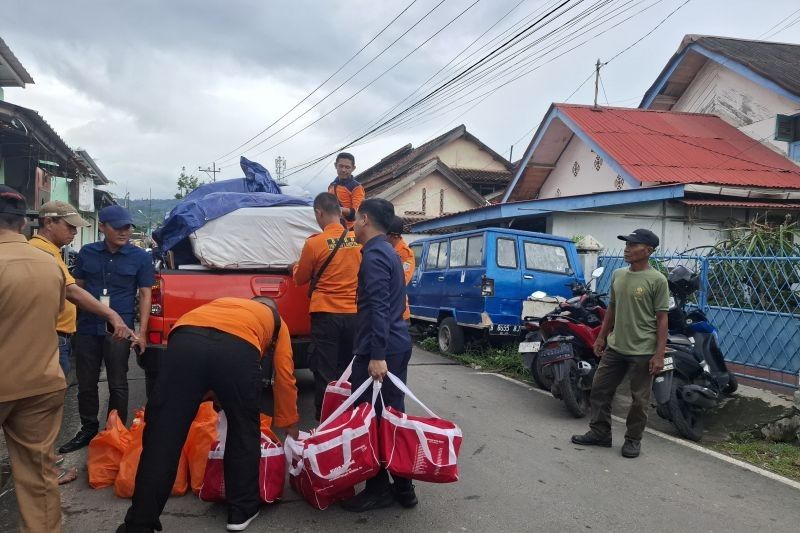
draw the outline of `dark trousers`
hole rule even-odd
[[[405,412],[404,399],[404,394],[386,377],[382,382],[381,393],[384,404],[388,407],[392,407],[402,412]],[[405,352],[397,354],[388,354],[385,359],[389,371],[406,384],[407,378],[407,370],[411,355],[411,349]],[[369,358],[362,356],[357,356],[354,361],[351,382],[354,391],[369,378],[368,370]],[[379,472],[374,478],[367,480],[366,485],[366,491],[377,493],[384,492],[391,488],[391,483],[388,471],[382,467]],[[401,491],[411,490],[411,479],[396,476],[392,476],[396,490]],[[371,402],[373,389],[369,388],[356,403]],[[379,398],[375,405],[379,424],[382,407]]]
[[[76,356],[76,375],[78,383],[78,407],[83,430],[96,433],[99,428],[98,414],[99,410],[98,384],[102,364],[105,364],[109,394],[108,412],[116,408],[122,422],[126,424],[128,412],[128,384],[127,375],[131,341],[114,341],[111,336],[98,336],[77,334],[73,339]]]
[[[311,314],[311,336],[313,346],[309,355],[309,367],[314,374],[315,382],[315,398],[316,418],[320,416],[325,389],[329,383],[339,378],[353,357],[352,353],[356,321],[356,314],[330,313],[316,312]]]
[[[227,416],[228,427],[224,458],[224,478],[229,509],[248,517],[255,513],[259,506],[258,473],[260,454],[259,395],[261,384],[258,349],[242,339],[214,329],[183,326],[173,332],[152,395],[145,412],[145,428],[143,438],[143,449],[137,474],[132,504],[127,513],[125,523],[132,526],[160,528],[159,517],[166,503],[176,476],[180,457],[190,426],[205,393],[211,389],[215,392]]]
[[[608,349],[601,359],[593,380],[590,398],[591,410],[590,430],[596,437],[605,438],[611,436],[611,407],[614,396],[618,387],[627,374],[630,378],[630,387],[632,402],[627,417],[627,430],[625,438],[637,441],[641,440],[647,421],[647,412],[651,389],[652,377],[649,373],[649,366],[650,356],[626,356]]]

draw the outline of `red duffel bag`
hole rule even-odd
[[[384,406],[379,430],[381,462],[391,474],[426,482],[443,483],[458,481],[458,470],[457,459],[462,441],[462,432],[457,425],[439,417],[420,401],[402,381],[391,373],[386,375],[397,388],[423,408],[431,416],[427,417],[408,415],[393,408]]]
[[[380,468],[378,458],[377,428],[374,403],[380,390],[380,383],[374,382],[372,403],[363,403],[354,409],[350,408],[373,382],[367,379],[357,390],[326,419],[322,422],[313,434],[304,433],[297,441],[288,436],[285,444],[293,486],[314,507],[323,508],[345,494],[350,495],[355,485],[375,476]]]
[[[353,360],[349,364],[342,375],[337,381],[329,383],[326,388],[323,398],[321,410],[320,421],[327,420],[336,409],[350,397],[352,388],[349,379],[352,373]]]

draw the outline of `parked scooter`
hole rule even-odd
[[[592,382],[599,360],[593,351],[593,346],[601,327],[605,311],[605,305],[598,294],[583,284],[572,284],[573,298],[561,303],[554,309],[538,320],[526,320],[525,324],[529,332],[520,347],[524,363],[530,370],[535,382],[542,388],[551,392],[554,397],[563,400],[570,413],[579,418],[585,416],[589,409],[589,396]],[[592,281],[600,277],[603,271],[602,266],[592,273]],[[533,298],[544,299],[545,293],[534,293]]]
[[[724,396],[734,393],[739,388],[735,377],[728,369],[718,342],[717,330],[700,309],[692,308],[687,314],[686,307],[688,297],[699,289],[699,276],[680,265],[671,271],[668,277],[669,287],[672,295],[669,319],[668,355],[672,357],[674,368],[669,379],[659,380],[664,374],[657,377],[654,383],[654,395],[657,402],[657,412],[661,417],[671,421],[681,436],[690,440],[699,441],[702,437],[705,411],[717,405]]]

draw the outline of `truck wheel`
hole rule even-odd
[[[669,411],[672,423],[682,437],[696,442],[701,440],[703,435],[703,428],[702,411],[694,408],[682,399],[680,390],[687,382],[684,378],[680,377],[676,374],[673,377],[671,397],[669,403]]]
[[[566,406],[568,411],[576,418],[581,418],[585,417],[589,409],[589,392],[581,389],[579,385],[580,378],[577,366],[572,360],[569,365],[569,375],[560,383],[560,395]]]
[[[438,334],[438,339],[440,351],[447,354],[456,355],[464,352],[465,346],[464,332],[462,327],[458,325],[453,317],[445,317],[439,325]]]

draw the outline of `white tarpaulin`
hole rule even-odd
[[[214,268],[235,269],[268,268],[282,269],[299,259],[305,240],[311,235],[321,231],[315,220],[314,212],[312,206],[281,206],[269,207],[241,208],[207,223],[189,236],[194,254],[203,265]]]

